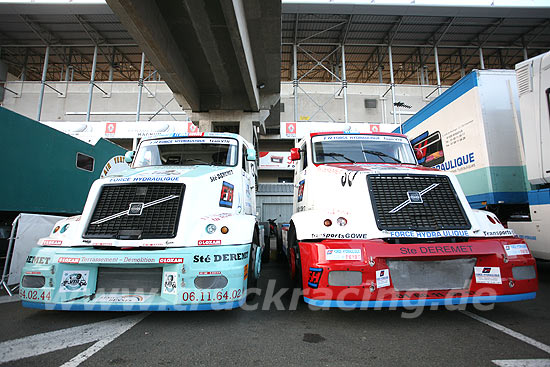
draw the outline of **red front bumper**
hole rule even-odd
[[[323,307],[366,307],[417,306],[487,302],[504,302],[531,299],[535,297],[538,287],[535,259],[529,254],[514,254],[505,252],[504,245],[524,244],[522,240],[515,238],[480,238],[458,243],[389,244],[381,240],[325,240],[318,242],[299,242],[304,298],[306,302]],[[448,286],[458,276],[464,279],[460,286]],[[455,274],[458,265],[463,275]],[[514,271],[513,267],[524,267]]]

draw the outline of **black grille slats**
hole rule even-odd
[[[181,203],[184,195],[185,184],[159,183],[139,183],[140,184],[105,185],[102,189],[84,237],[89,238],[125,238],[124,235],[130,235],[132,239],[165,238],[172,238],[176,235]],[[131,203],[141,203],[145,204],[172,196],[176,194],[177,198],[170,199],[142,209],[141,215],[122,215],[102,223],[92,224],[110,216],[120,213],[129,209]]]
[[[412,175],[402,174],[398,175],[384,174],[368,175],[367,180],[373,207],[375,214],[378,228],[382,230],[404,230],[425,231],[448,230],[463,230],[472,228],[448,177],[437,175]],[[422,203],[410,203],[393,213],[389,213],[409,199],[408,192],[421,192],[434,184],[438,185],[422,195]]]

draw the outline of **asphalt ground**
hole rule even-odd
[[[0,357],[8,352],[25,358],[6,362],[1,366],[83,366],[222,365],[341,366],[358,365],[395,366],[495,366],[494,360],[514,360],[510,366],[550,365],[550,318],[548,313],[550,301],[550,263],[538,263],[539,291],[535,300],[496,305],[492,311],[481,311],[469,305],[466,312],[444,308],[417,310],[396,309],[368,310],[314,309],[303,303],[298,303],[296,310],[277,310],[276,303],[271,303],[268,310],[261,310],[269,280],[274,294],[289,286],[286,264],[273,262],[264,266],[262,278],[259,283],[263,294],[247,305],[249,310],[140,313],[108,312],[74,312],[46,311],[23,308],[19,302],[0,303]],[[129,317],[133,321],[126,331],[109,338],[87,341],[94,329],[105,328]],[[469,312],[519,333],[514,337],[469,316]],[[291,292],[286,292],[280,299],[285,309],[292,304]],[[542,343],[535,348],[526,337]],[[43,348],[55,349],[42,355]],[[11,341],[24,337],[14,346]]]

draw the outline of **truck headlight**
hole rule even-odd
[[[340,217],[337,219],[337,223],[341,226],[343,226],[347,225],[347,221],[346,218],[342,217]]]

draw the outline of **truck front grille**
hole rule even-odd
[[[85,234],[83,238],[107,238],[130,239],[166,238],[172,238],[176,236],[181,204],[184,194],[185,184],[159,183],[142,184],[104,185],[101,192]]]
[[[463,230],[472,228],[448,177],[439,175],[378,174],[367,176],[370,195],[375,213],[378,229],[383,230],[399,231],[404,230],[424,231],[447,230]]]

